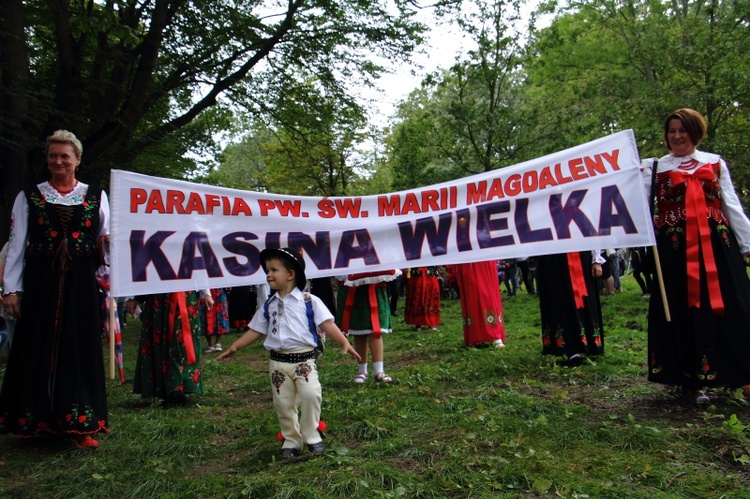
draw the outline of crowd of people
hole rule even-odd
[[[663,130],[667,156],[642,160],[644,188],[652,204],[656,247],[620,248],[347,275],[307,280],[304,257],[292,248],[266,249],[259,255],[267,284],[226,289],[206,289],[132,297],[121,303],[120,319],[127,313],[141,320],[141,333],[132,391],[146,399],[161,399],[165,405],[186,405],[188,395],[202,393],[202,356],[215,353],[222,362],[258,339],[269,352],[269,379],[283,439],[280,456],[293,459],[305,449],[314,456],[326,450],[318,432],[322,397],[316,361],[329,338],[358,363],[353,383],[369,382],[368,359],[372,361],[372,380],[378,384],[395,381],[386,371],[384,338],[393,331],[392,318],[398,315],[399,298],[403,298],[403,322],[428,335],[441,326],[441,299],[460,298],[464,345],[506,347],[503,299],[513,299],[522,290],[539,298],[542,354],[558,356],[566,367],[582,365],[587,357],[604,354],[605,337],[601,301],[624,290],[620,278],[630,270],[648,304],[648,381],[674,386],[699,404],[709,402],[708,387],[742,388],[750,398],[750,334],[746,328],[750,318],[750,223],[734,190],[726,163],[720,156],[697,149],[706,133],[705,119],[693,109],[679,109],[666,118]],[[0,432],[27,438],[41,434],[62,435],[83,448],[98,448],[98,436],[109,431],[101,337],[102,332],[96,271],[108,262],[109,205],[105,191],[76,179],[82,159],[82,143],[71,133],[60,129],[47,139],[46,158],[49,179],[19,193],[12,208],[11,237],[0,253],[0,273],[3,285],[0,317],[0,351],[10,348],[0,398]],[[221,338],[234,329],[242,334],[226,349]]]

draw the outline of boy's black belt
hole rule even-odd
[[[285,354],[273,351],[270,351],[270,359],[274,361],[282,362],[287,363],[301,363],[311,359],[315,359],[315,350],[310,350],[312,351],[306,352]]]

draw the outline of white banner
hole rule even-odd
[[[260,283],[266,281],[257,256],[266,247],[296,247],[305,255],[308,278],[398,268],[501,259],[596,249],[651,246],[654,239],[633,133],[629,130],[531,161],[450,182],[388,194],[358,197],[297,197],[245,191],[153,177],[119,170],[112,171],[110,191],[111,204],[112,296],[124,296],[195,289],[227,287]]]

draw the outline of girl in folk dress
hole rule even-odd
[[[369,349],[373,361],[374,377],[375,382],[392,383],[393,379],[385,373],[383,335],[392,332],[392,327],[389,300],[387,289],[387,283],[398,278],[400,270],[355,274],[339,277],[337,322],[342,331],[354,338],[354,347],[361,358],[357,373],[352,382],[360,384],[368,380],[367,354]]]
[[[200,337],[202,332],[200,313],[202,295],[209,309],[213,303],[209,290],[203,290],[199,293],[194,291],[156,294],[128,301],[128,308],[132,311],[137,302],[143,303],[141,316],[142,328],[137,360],[133,392],[147,399],[157,397],[170,404],[183,405],[187,404],[187,395],[192,393],[201,394],[202,390]]]

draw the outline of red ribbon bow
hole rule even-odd
[[[708,221],[708,209],[701,181],[712,181],[716,178],[711,165],[703,165],[691,174],[678,170],[667,172],[673,185],[686,184],[685,199],[686,223],[686,249],[688,296],[688,307],[700,307],[700,266],[702,253],[705,270],[710,304],[715,315],[724,315],[724,305],[719,284],[718,272],[715,263]]]

